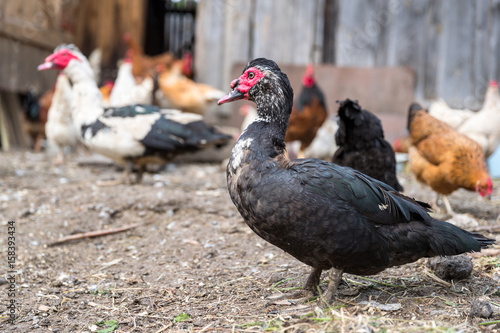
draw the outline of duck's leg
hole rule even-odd
[[[285,299],[302,299],[302,298],[306,299],[314,296],[317,289],[319,285],[320,277],[323,270],[316,268],[312,268],[311,272],[309,276],[303,289],[297,292],[290,295],[286,294],[280,296],[272,299],[274,301]]]
[[[132,171],[133,167],[133,163],[129,161],[128,161],[125,166],[124,170],[121,177],[117,179],[110,180],[104,181],[98,181],[96,185],[101,187],[112,186],[123,184],[129,184],[130,182],[129,176]]]
[[[136,178],[135,184],[140,184],[142,181],[143,176],[146,166],[147,165],[139,165],[138,168],[138,172]]]
[[[322,299],[320,300],[320,304],[328,306],[330,305],[337,290],[342,278],[343,270],[341,269],[331,268],[328,273],[329,275],[329,281],[328,285],[327,290],[324,294]]]
[[[310,297],[314,296],[315,292],[316,292],[319,285],[321,273],[322,273],[322,269],[315,268],[313,267],[304,287],[302,291],[306,294],[302,297]]]

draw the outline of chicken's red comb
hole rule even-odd
[[[307,87],[312,87],[314,83],[314,69],[312,63],[309,63],[307,66],[306,71],[303,78],[303,85]]]
[[[490,86],[493,87],[498,87],[498,82],[495,80],[490,80],[489,83]]]

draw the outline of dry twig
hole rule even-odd
[[[82,240],[80,239],[99,237],[126,231],[138,227],[144,224],[134,224],[130,225],[112,229],[94,231],[76,234],[63,237],[56,241],[52,243],[48,244],[48,246],[52,246],[64,244],[64,243],[76,240]]]

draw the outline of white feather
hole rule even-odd
[[[60,153],[63,147],[74,147],[78,141],[78,133],[73,123],[71,113],[71,89],[72,89],[67,76],[61,73],[57,78],[55,86],[55,91],[52,100],[51,106],[48,112],[48,118],[45,127],[46,135],[48,140],[56,145]]]

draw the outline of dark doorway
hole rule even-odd
[[[181,57],[185,51],[193,52],[194,47],[196,16],[196,9],[197,1],[191,0],[183,0],[179,1],[171,0],[149,0],[147,8],[147,18],[145,30],[144,47],[145,53],[151,55],[159,54],[166,51],[174,53],[177,57]]]

